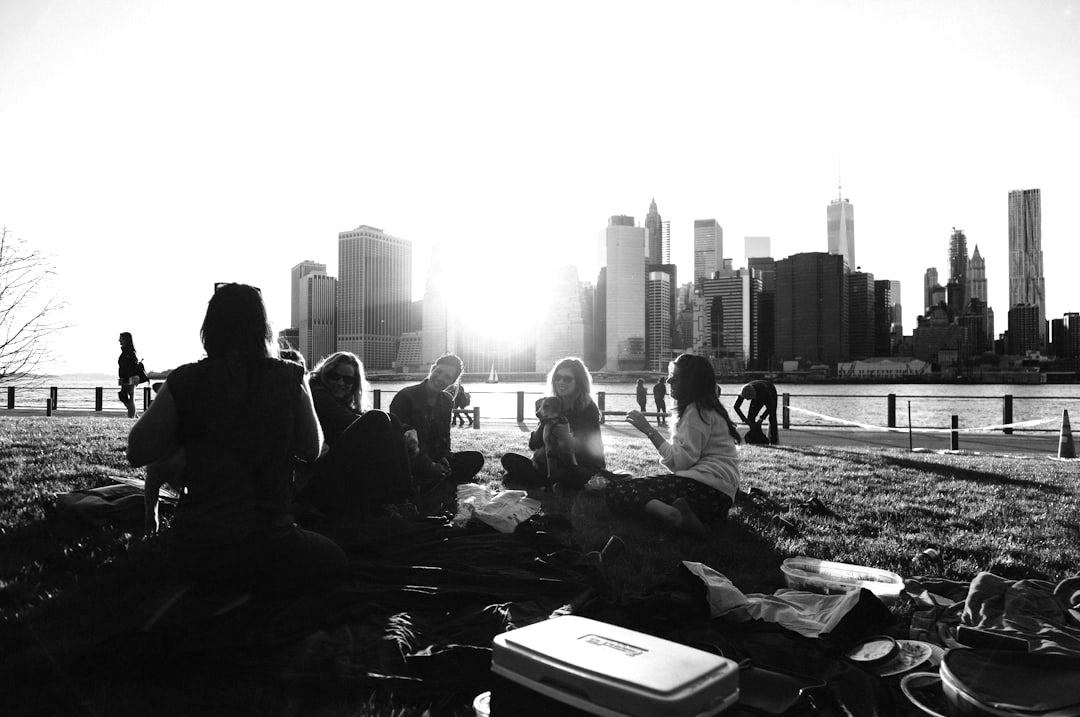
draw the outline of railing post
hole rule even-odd
[[[1013,422],[1013,395],[1007,393],[1003,398],[1003,414],[1002,423],[1007,426]],[[1003,433],[1011,435],[1013,431],[1012,427],[1003,428]]]
[[[786,430],[790,429],[790,394],[786,392],[782,394],[782,405],[783,407],[782,412],[783,416],[782,423],[782,427]]]
[[[100,413],[103,409],[103,387],[97,386],[95,389],[95,411]]]
[[[15,407],[15,389],[12,385],[7,388],[7,408],[12,411]]]
[[[603,391],[599,391],[597,394],[597,406],[600,412],[604,411],[606,407],[606,393]]]
[[[959,450],[959,445],[958,420],[958,415],[954,414],[951,417],[951,450]]]
[[[517,391],[517,423],[523,423],[525,419],[524,412],[524,391]]]
[[[148,385],[143,388],[143,410],[146,411],[149,407],[151,400],[151,389]]]
[[[896,428],[896,394],[889,393],[887,399],[887,427],[892,428]]]
[[[46,398],[46,403],[46,408],[45,406],[46,417],[50,417],[52,414],[52,404],[51,399]]]
[[[480,410],[478,406],[475,407],[473,407],[473,422],[472,426],[474,430],[480,430]]]
[[[372,405],[374,409],[381,409],[381,389],[372,389]]]
[[[52,406],[54,410],[58,407],[58,387],[52,386],[50,389],[50,399]]]

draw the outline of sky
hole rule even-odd
[[[69,328],[53,341],[51,372],[115,372],[118,332],[129,330],[148,369],[160,370],[200,358],[199,327],[215,281],[241,281],[261,287],[275,331],[290,324],[289,269],[304,259],[322,262],[337,275],[337,233],[366,224],[413,242],[414,298],[422,297],[432,247],[442,242],[468,264],[456,283],[494,328],[507,317],[527,315],[547,266],[574,264],[582,280],[596,281],[598,237],[612,214],[633,215],[642,226],[652,198],[672,230],[672,256],[682,281],[692,277],[693,220],[715,217],[724,229],[724,255],[743,266],[743,236],[770,236],[774,258],[827,249],[826,206],[841,194],[855,205],[855,263],[876,278],[901,281],[906,334],[922,311],[923,272],[932,265],[947,280],[949,236],[958,227],[986,259],[989,296],[999,333],[1006,328],[1008,301],[1008,191],[1040,188],[1047,317],[1080,310],[1080,295],[1069,281],[1080,233],[1080,0],[987,0],[684,2],[259,2],[132,0],[1,0],[0,5],[0,224],[52,258]]]

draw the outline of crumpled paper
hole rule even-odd
[[[474,517],[501,532],[512,533],[519,524],[526,521],[541,510],[541,502],[528,496],[527,492],[518,490],[505,490],[495,494],[482,485],[470,483],[457,486],[457,500],[458,510],[452,521],[453,526],[463,527]]]

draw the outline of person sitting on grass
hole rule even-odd
[[[601,434],[599,410],[591,395],[592,381],[588,370],[580,358],[568,357],[557,362],[547,376],[550,395],[560,399],[564,417],[568,420],[576,466],[570,466],[559,482],[562,487],[575,489],[583,486],[590,477],[605,470],[604,446]],[[530,487],[547,486],[548,479],[538,471],[528,457],[515,453],[507,453],[502,456],[501,463],[507,474],[506,479],[509,483]],[[530,434],[528,448],[535,451],[544,450],[543,429],[542,425]],[[536,401],[537,410],[545,398],[541,398]]]
[[[719,399],[714,371],[709,361],[701,356],[682,354],[670,364],[668,380],[677,418],[670,441],[666,440],[639,411],[629,411],[626,420],[648,437],[660,455],[660,461],[671,473],[638,478],[614,479],[604,490],[606,501],[612,513],[628,515],[647,514],[667,526],[702,538],[708,535],[707,522],[723,519],[733,503],[740,481],[736,444],[740,442],[739,434]]]
[[[377,515],[388,505],[402,503],[413,498],[413,480],[409,464],[410,454],[416,452],[416,433],[404,427],[397,417],[381,410],[365,410],[363,401],[368,392],[362,364],[357,356],[349,352],[336,352],[322,359],[310,373],[310,384],[315,410],[325,438],[326,450],[314,467],[307,485],[302,488],[301,495],[336,524],[357,525]]]
[[[273,336],[259,290],[243,284],[218,285],[208,306],[201,332],[206,358],[173,370],[155,399],[128,434],[127,458],[134,468],[166,461],[171,472],[180,472],[184,488],[167,537],[172,561],[189,580],[209,585],[226,585],[249,591],[288,594],[320,590],[345,578],[348,562],[342,549],[326,536],[297,528],[289,511],[293,456],[313,460],[319,453],[322,437],[303,369],[296,364],[273,357]],[[150,482],[155,493],[164,475]]]
[[[423,488],[436,481],[446,480],[456,484],[470,482],[483,467],[484,457],[480,451],[451,451],[450,429],[454,398],[458,382],[463,371],[463,362],[455,354],[444,354],[431,365],[427,378],[419,383],[402,389],[394,397],[390,405],[390,413],[399,418],[407,427],[415,429],[418,442],[418,450],[412,459],[412,470],[415,478]]]

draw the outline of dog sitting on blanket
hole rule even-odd
[[[568,420],[562,413],[561,400],[556,397],[547,397],[538,401],[536,415],[540,422],[540,428],[544,445],[533,453],[532,461],[535,469],[542,475],[546,475],[549,483],[553,484],[559,481],[568,467],[578,465],[573,450],[573,439]]]

